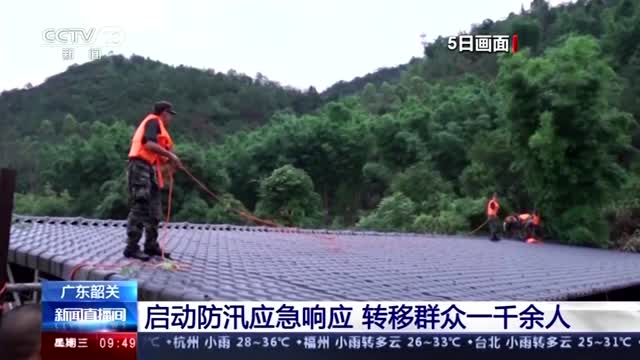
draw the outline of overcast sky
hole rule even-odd
[[[89,47],[74,46],[74,60],[63,60],[63,47],[44,46],[44,29],[81,28],[89,35],[90,29],[95,28],[92,46],[105,54],[111,51],[129,56],[133,53],[174,65],[182,64],[199,68],[209,68],[225,72],[231,68],[251,76],[259,72],[281,84],[304,88],[313,85],[320,91],[340,80],[349,80],[380,68],[405,63],[412,57],[422,55],[420,34],[425,33],[429,41],[440,35],[454,35],[487,18],[497,20],[506,17],[511,12],[519,12],[521,5],[528,9],[530,0],[322,0],[316,1],[294,0],[120,0],[98,1],[64,0],[47,1],[25,0],[14,1],[8,0],[0,8],[0,90],[21,88],[29,82],[36,86],[50,76],[62,72],[71,64],[89,61]],[[567,0],[550,0],[553,6]],[[116,46],[108,46],[107,41],[122,43]],[[111,32],[101,32],[106,26]]]

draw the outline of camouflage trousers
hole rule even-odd
[[[127,170],[129,205],[130,210],[128,215],[127,224],[127,249],[133,251],[140,248],[138,244],[143,234],[143,228],[145,237],[144,248],[149,251],[159,251],[158,236],[158,229],[162,216],[162,212],[161,193],[155,175],[154,168],[143,160],[133,159],[129,161]]]
[[[498,232],[499,232],[500,225],[500,221],[498,217],[490,217],[488,221],[489,225],[490,233],[490,239],[493,240],[498,240],[499,238]]]

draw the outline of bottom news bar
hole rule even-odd
[[[138,334],[134,332],[93,332],[89,333],[71,332],[44,332],[42,335],[41,356],[43,360],[65,359],[66,360],[85,359],[98,360],[136,360],[138,349]]]
[[[384,354],[395,357],[400,356],[404,359],[425,359],[426,354],[430,357],[441,355],[448,357],[453,355],[490,356],[492,360],[499,359],[513,359],[513,356],[538,358],[543,355],[546,360],[558,358],[563,360],[577,356],[589,355],[589,359],[598,354],[616,354],[616,360],[628,358],[640,359],[640,334],[546,334],[542,335],[522,334],[466,334],[462,335],[448,334],[440,336],[435,335],[403,334],[313,334],[303,333],[285,334],[281,333],[243,334],[163,333],[138,333],[140,360],[152,359],[156,360],[173,359],[233,359],[248,358],[271,359],[306,359],[325,358],[366,359],[379,358]]]

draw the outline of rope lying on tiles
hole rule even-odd
[[[123,270],[130,267],[147,268],[156,269],[160,268],[170,271],[179,271],[188,269],[190,264],[169,259],[165,256],[167,241],[169,230],[168,225],[171,221],[172,203],[174,180],[173,173],[170,173],[166,215],[162,230],[162,234],[160,238],[161,262],[156,264],[150,264],[142,262],[138,260],[130,260],[124,263],[109,264],[101,263],[91,263],[83,262],[73,267],[70,272],[70,280],[73,280],[76,274],[80,269],[90,267],[94,269],[107,270]],[[239,209],[232,208],[226,209],[233,212],[248,221],[257,224],[272,227],[293,230],[290,232],[299,232],[298,228],[285,227],[272,220],[260,218],[249,212]],[[183,172],[191,179],[206,193],[214,199],[218,201],[222,201],[221,197],[205,185],[187,169],[183,167]],[[330,241],[332,250],[337,250],[335,243],[335,236],[323,236],[315,234],[308,234],[314,237]]]
[[[121,263],[112,264],[98,263],[94,264],[83,262],[73,267],[70,272],[70,280],[74,280],[76,273],[82,268],[86,268],[90,267],[94,269],[105,270],[119,270],[121,273],[124,269],[131,268],[135,264],[140,268],[151,268],[155,270],[160,267],[166,270],[177,271],[188,268],[189,264],[179,262],[166,258],[165,253],[166,238],[168,234],[168,230],[167,226],[170,221],[173,190],[173,174],[170,174],[169,190],[166,221],[163,227],[163,233],[160,241],[161,257],[161,262],[157,264],[150,264],[134,259]]]
[[[143,269],[145,268],[153,270],[156,269],[162,265],[162,263],[146,263],[136,259],[132,259],[121,262],[115,263],[106,263],[98,262],[94,263],[88,262],[82,262],[74,266],[70,271],[69,279],[74,280],[75,276],[79,270],[86,268],[90,268],[96,270],[114,270],[114,274],[121,272],[126,269],[136,268]],[[185,270],[188,268],[188,264],[182,262],[178,270]]]

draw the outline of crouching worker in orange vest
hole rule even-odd
[[[529,234],[533,233],[536,229],[537,225],[539,225],[539,217],[535,212],[529,213],[525,213],[518,215],[518,219],[520,223],[522,229],[528,234]]]
[[[531,225],[531,231],[534,236],[541,236],[540,216],[538,210],[534,209],[532,213]]]
[[[127,170],[129,201],[130,210],[127,221],[127,245],[124,251],[124,257],[134,258],[144,261],[150,260],[151,256],[162,256],[162,251],[158,242],[158,227],[162,217],[162,209],[160,192],[164,185],[162,169],[170,165],[175,168],[183,168],[180,160],[173,152],[173,141],[167,129],[175,112],[171,104],[162,100],[154,105],[153,112],[144,118],[134,133],[129,154],[129,161]],[[144,230],[145,235],[144,252],[140,250],[138,243],[142,236]],[[169,254],[165,252],[164,257],[170,258]]]
[[[542,243],[537,239],[542,236],[540,221],[540,216],[538,210],[534,209],[532,213],[531,219],[529,223],[529,227],[527,230],[528,237],[527,242],[530,243]]]
[[[503,225],[503,233],[509,238],[513,238],[515,235],[520,229],[520,223],[518,217],[514,215],[508,215],[505,219]]]
[[[486,208],[487,220],[489,224],[490,232],[490,241],[496,241],[500,240],[497,233],[500,226],[499,222],[498,214],[500,206],[497,198],[497,194],[495,192],[492,197],[488,202]]]
[[[540,217],[538,211],[534,209],[534,211],[530,214],[527,213],[519,215],[519,219],[523,230],[524,230],[524,237],[528,243],[535,241],[540,232]]]
[[[532,215],[528,213],[523,213],[518,215],[518,220],[520,225],[520,229],[524,232],[521,236],[525,239],[529,237],[530,229],[531,227]]]

